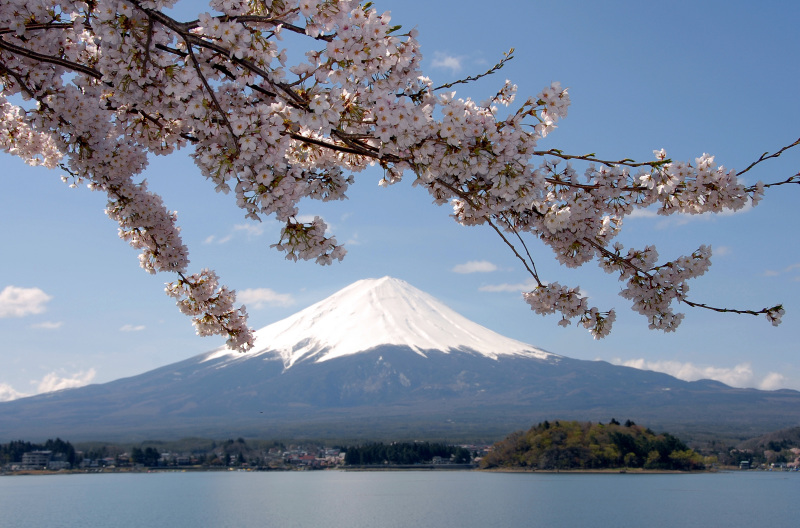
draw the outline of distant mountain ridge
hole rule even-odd
[[[676,432],[688,429],[716,428],[751,435],[800,424],[800,391],[737,389],[709,380],[686,382],[669,375],[556,355],[502,336],[465,319],[430,296],[397,279],[385,278],[360,281],[305,310],[256,332],[256,347],[245,355],[219,349],[129,378],[0,403],[0,442],[21,438],[35,440],[58,436],[71,440],[123,440],[195,436],[224,437],[371,439],[442,439],[471,438],[496,439],[545,419],[606,421],[613,417]]]

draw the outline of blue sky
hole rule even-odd
[[[715,254],[709,274],[692,282],[691,298],[721,307],[760,308],[782,302],[788,312],[777,329],[762,318],[690,310],[676,334],[655,333],[618,295],[620,284],[593,265],[577,270],[559,269],[548,249],[534,242],[531,246],[542,279],[582,286],[599,308],[616,308],[618,316],[612,336],[597,342],[581,327],[558,328],[556,318],[533,315],[518,293],[527,276],[498,238],[487,229],[460,227],[422,191],[405,182],[387,189],[378,187],[381,171],[359,173],[345,203],[303,203],[302,214],[323,216],[350,252],[343,262],[327,267],[289,262],[268,246],[277,240],[278,224],[246,222],[229,196],[217,195],[186,156],[188,152],[153,160],[146,173],[151,188],[163,194],[167,206],[177,211],[194,269],[216,268],[225,283],[239,291],[251,290],[248,308],[254,328],[273,323],[360,279],[391,274],[435,296],[465,316],[500,333],[572,358],[605,360],[665,371],[686,379],[711,377],[736,386],[800,389],[800,249],[795,231],[800,188],[772,190],[757,208],[726,216],[666,218],[643,215],[628,219],[620,239],[627,247],[654,243],[664,258],[687,254],[702,244],[711,244]],[[426,74],[441,83],[484,71],[513,46],[516,57],[498,74],[458,91],[479,100],[495,93],[507,78],[518,85],[521,98],[537,92],[554,80],[571,89],[570,114],[542,145],[609,158],[651,159],[653,149],[665,148],[671,158],[691,160],[708,151],[725,167],[742,169],[764,152],[776,150],[800,137],[797,56],[800,38],[794,26],[800,7],[786,2],[689,1],[655,2],[524,1],[377,0],[378,9],[392,11],[394,23],[419,29]],[[60,172],[28,167],[10,155],[0,154],[0,292],[7,291],[0,306],[0,399],[134,375],[218,347],[223,339],[200,338],[162,290],[168,276],[151,276],[139,269],[135,251],[116,236],[116,226],[103,213],[105,198],[84,188],[70,189],[59,180]],[[747,182],[782,180],[800,170],[800,149],[747,174]],[[26,302],[11,304],[8,287],[24,289]],[[204,1],[190,0],[182,3],[184,10],[205,11]]]

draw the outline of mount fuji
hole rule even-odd
[[[607,420],[613,417],[631,419],[639,423],[685,431],[713,430],[750,436],[800,423],[800,391],[737,389],[708,379],[689,383],[661,373],[568,358],[504,337],[463,317],[429,295],[400,280],[386,277],[356,282],[324,300],[256,332],[255,347],[245,355],[222,348],[129,378],[0,403],[0,441],[59,437],[74,440],[112,440],[169,439],[189,436],[224,437],[367,439],[464,438],[492,440],[545,419]]]
[[[292,316],[257,331],[254,350],[248,353],[248,359],[263,356],[280,359],[286,369],[306,361],[319,363],[387,346],[406,347],[422,357],[427,358],[425,351],[458,352],[474,354],[493,359],[515,356],[542,359],[557,357],[527,344],[504,337],[461,316],[431,296],[398,279],[385,277],[358,281],[316,304]],[[230,360],[243,359],[242,355],[224,348],[208,356],[207,360],[226,357]]]

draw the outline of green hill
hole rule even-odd
[[[640,468],[658,470],[682,470],[703,469],[703,457],[687,447],[681,440],[667,433],[659,434],[628,421],[623,425],[613,420],[608,424],[573,421],[542,422],[525,432],[520,431],[513,433],[503,440],[494,444],[491,451],[481,462],[481,468],[572,469]]]

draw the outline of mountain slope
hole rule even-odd
[[[608,420],[613,417],[677,431],[689,428],[714,428],[750,435],[800,424],[800,392],[735,389],[714,381],[686,382],[664,374],[559,356],[504,337],[467,320],[402,281],[386,278],[359,282],[293,316],[258,331],[255,351],[245,354],[217,350],[135,376],[106,383],[0,403],[0,442],[20,438],[35,440],[50,437],[123,440],[191,436],[223,437],[244,436],[280,438],[318,437],[354,439],[497,438],[545,419]]]

